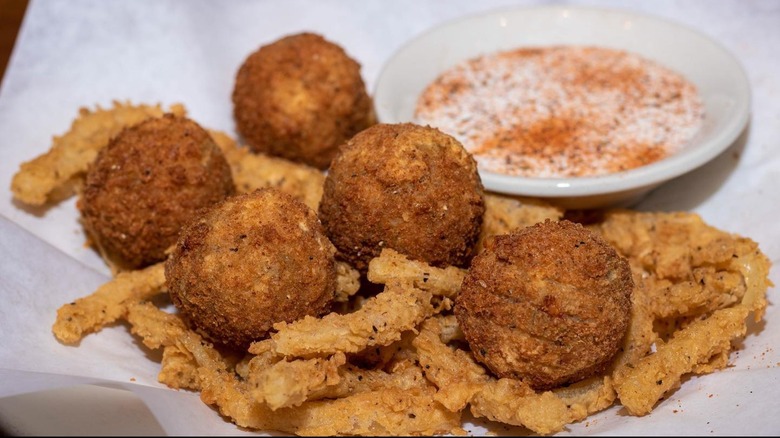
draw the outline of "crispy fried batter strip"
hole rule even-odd
[[[594,226],[610,243],[635,266],[654,276],[653,295],[648,298],[656,307],[655,314],[664,317],[675,315],[687,316],[700,314],[729,306],[741,300],[746,290],[744,267],[749,259],[756,266],[761,262],[755,258],[761,255],[755,242],[750,239],[727,233],[704,223],[698,215],[684,212],[664,213],[651,213],[617,210],[606,213],[604,221]]]
[[[273,411],[283,407],[298,406],[308,399],[309,394],[316,391],[320,391],[330,386],[335,386],[340,380],[339,369],[346,364],[346,356],[342,353],[338,353],[326,358],[316,358],[287,361],[281,360],[269,366],[259,366],[250,360],[248,380],[251,389],[250,393],[254,400],[268,405]]]
[[[438,319],[440,331],[440,338],[443,343],[448,343],[454,341],[465,341],[465,336],[461,330],[456,318],[455,315],[447,315],[445,316],[439,316]]]
[[[237,376],[227,370],[227,363],[214,348],[195,333],[185,329],[179,318],[161,311],[149,303],[136,303],[129,308],[128,317],[134,333],[142,337],[144,344],[152,348],[169,345],[174,345],[190,353],[198,366],[198,384],[203,402],[217,407],[220,413],[242,427],[265,430],[275,430],[302,435],[423,435],[452,432],[460,427],[460,413],[451,413],[433,400],[434,388],[418,385],[401,388],[382,386],[381,389],[355,393],[335,400],[307,402],[298,407],[273,410],[265,404],[256,402],[251,398],[249,384],[238,380]]]
[[[189,351],[183,349],[175,345],[171,345],[164,347],[160,370],[158,374],[158,381],[174,389],[185,389],[198,390],[200,386],[197,376],[197,364]]]
[[[478,365],[466,351],[451,348],[441,341],[441,324],[438,317],[425,321],[419,334],[412,342],[417,352],[419,362],[425,371],[425,376],[439,388],[435,399],[452,411],[460,411],[481,391],[490,379],[484,368]]]
[[[234,181],[239,192],[248,193],[260,188],[275,187],[297,198],[316,211],[318,207],[322,194],[325,177],[324,173],[315,168],[281,158],[255,153],[244,147],[239,147],[234,140],[224,133],[217,131],[210,131],[212,137],[222,150],[230,164]]]
[[[313,392],[309,395],[308,400],[330,399],[345,397],[356,393],[380,390],[384,388],[393,388],[405,390],[410,390],[414,388],[423,388],[430,385],[423,375],[422,369],[411,362],[405,361],[389,372],[378,369],[365,369],[349,364],[339,370],[340,378],[337,384]]]
[[[562,431],[566,424],[576,421],[575,413],[581,409],[570,409],[563,400],[550,391],[535,393],[529,386],[518,380],[504,378],[497,380],[492,380],[470,401],[470,410],[475,417],[484,417],[491,420],[518,426],[523,426],[539,434],[550,434]]]
[[[131,303],[127,306],[126,319],[131,325],[131,332],[140,337],[144,345],[151,349],[157,349],[169,346],[176,345],[177,340],[183,337],[188,330],[185,324],[178,316],[164,312],[148,302],[141,301]]]
[[[176,389],[185,388],[195,390],[200,389],[200,383],[198,379],[197,363],[191,353],[186,349],[177,345],[176,341],[183,336],[187,329],[182,320],[174,315],[168,314],[158,309],[150,303],[136,301],[128,305],[126,317],[131,326],[131,332],[141,337],[142,342],[150,349],[156,349],[163,348],[163,355],[160,372],[158,374],[158,381]]]
[[[459,411],[470,403],[472,415],[509,424],[526,427],[538,433],[552,433],[560,430],[567,424],[573,421],[573,416],[563,401],[550,392],[537,394],[528,385],[513,379],[495,379],[487,375],[485,370],[475,362],[469,353],[448,347],[441,341],[439,323],[435,318],[425,322],[420,333],[413,343],[417,350],[420,362],[426,372],[426,376],[439,388],[436,399],[450,410]]]
[[[752,240],[724,232],[704,223],[698,215],[684,212],[666,213],[642,213],[623,210],[607,212],[603,222],[592,226],[630,260],[636,285],[633,297],[632,321],[623,351],[615,361],[613,376],[621,402],[633,415],[644,415],[652,409],[663,394],[679,386],[682,376],[691,373],[709,373],[727,366],[732,340],[743,336],[746,330],[745,319],[751,310],[759,321],[766,306],[766,292],[771,283],[768,279],[769,262]],[[648,355],[653,342],[657,342],[657,352]],[[666,344],[659,340],[659,336],[671,336]]]
[[[615,376],[615,385],[621,402],[631,414],[640,416],[649,413],[663,394],[679,385],[682,376],[693,371],[699,365],[709,363],[712,357],[731,349],[731,341],[744,335],[746,331],[744,322],[749,312],[748,308],[741,306],[715,311],[709,318],[695,321],[684,329],[677,331],[669,342],[659,345],[655,353],[643,358],[631,367],[622,368]]]
[[[411,260],[404,255],[390,248],[384,248],[379,256],[370,261],[367,276],[369,281],[378,284],[386,284],[391,281],[400,281],[409,282],[417,288],[429,291],[436,295],[451,297],[457,296],[466,271],[456,267],[438,268],[432,267],[423,262]]]
[[[440,318],[431,318],[424,323],[419,335],[413,342],[427,378],[439,388],[435,399],[449,409],[460,410],[468,404],[473,415],[508,424],[526,427],[537,433],[548,434],[560,431],[568,424],[609,406],[615,398],[609,378],[594,382],[584,382],[582,386],[556,392],[549,391],[537,393],[526,384],[519,380],[504,378],[498,380],[486,374],[485,370],[465,351],[451,348],[442,342]]]
[[[563,210],[539,200],[535,199],[494,194],[485,194],[485,210],[482,228],[478,242],[478,248],[483,248],[486,239],[491,236],[507,233],[515,229],[530,226],[548,219],[558,220],[563,217]]]
[[[743,276],[738,272],[720,271],[716,270],[712,267],[693,268],[694,280],[673,282],[665,279],[660,280],[651,275],[646,281],[655,283],[651,286],[651,293],[654,297],[653,302],[653,313],[658,319],[694,316],[730,306],[740,301],[746,290]],[[663,301],[659,297],[664,297]]]
[[[652,285],[646,273],[640,268],[632,266],[632,270],[635,286],[631,296],[631,317],[627,333],[623,341],[622,347],[611,367],[614,371],[625,366],[630,366],[651,351],[652,345],[659,339],[653,328],[654,317],[651,311],[651,307],[648,301]]]
[[[644,415],[652,409],[663,394],[679,386],[682,376],[691,373],[708,373],[727,366],[732,340],[743,336],[746,330],[745,319],[751,310],[759,321],[766,306],[766,290],[772,284],[768,279],[769,262],[752,240],[724,232],[704,223],[698,215],[690,213],[641,213],[622,210],[607,212],[603,222],[592,226],[630,260],[636,285],[633,297],[632,323],[622,352],[615,361],[613,376],[621,402],[633,415]],[[648,355],[653,342],[657,342],[657,352]],[[671,336],[666,344],[659,340],[659,336]]]
[[[423,389],[416,388],[409,390],[391,388],[359,393],[343,398],[333,400],[308,402],[299,409],[287,409],[274,412],[279,416],[274,419],[279,426],[272,429],[292,431],[299,435],[306,436],[356,435],[367,436],[399,436],[444,434],[460,430],[461,415],[445,409],[433,399],[435,389],[430,386]]]
[[[299,406],[305,402],[323,399],[332,399],[346,397],[353,394],[389,388],[405,389],[422,388],[428,385],[420,368],[410,361],[399,362],[390,373],[379,369],[364,369],[346,362],[344,353],[338,353],[328,358],[297,359],[292,361],[280,360],[269,364],[267,358],[257,356],[250,361],[246,380],[250,390],[250,394],[255,401],[266,404],[273,410],[289,407]]]
[[[606,213],[602,222],[594,225],[594,229],[599,232],[623,255],[648,272],[654,272],[658,278],[676,280],[691,280],[692,247],[704,245],[716,239],[721,232],[705,225],[697,214],[683,212],[661,213],[647,213],[624,210],[614,210]]]
[[[401,339],[390,344],[366,349],[348,356],[349,362],[360,366],[364,368],[370,368],[386,370],[396,369],[396,367],[409,361],[416,362],[416,355],[411,344],[412,341],[417,334],[415,330],[406,331],[401,334]]]
[[[227,418],[238,426],[255,429],[269,429],[268,425],[273,422],[274,413],[268,406],[256,402],[249,396],[247,386],[238,380],[236,375],[218,367],[209,366],[209,363],[199,363],[198,376],[200,382],[200,398],[207,405],[215,406],[223,416]]]
[[[611,376],[596,376],[580,382],[564,387],[553,390],[553,393],[565,403],[570,409],[573,421],[579,421],[594,413],[599,412],[609,407],[613,404],[617,397]]]
[[[150,117],[161,117],[165,112],[160,105],[135,105],[113,101],[113,108],[105,110],[99,107],[92,111],[86,108],[79,109],[79,117],[74,120],[68,132],[61,136],[55,136],[51,147],[48,152],[22,164],[12,180],[11,189],[16,199],[30,205],[44,205],[53,193],[84,174],[101,149],[108,144],[110,139],[127,127],[134,125]],[[182,116],[187,112],[181,104],[175,104],[170,107],[169,112]],[[73,192],[56,195],[63,198]]]
[[[640,290],[647,294],[645,302],[661,333],[674,331],[699,316],[749,300],[755,300],[756,317],[760,319],[765,303],[765,291],[771,284],[768,279],[769,262],[753,240],[719,230],[704,223],[698,215],[684,212],[664,213],[650,213],[616,210],[607,213],[603,221],[593,226],[629,260],[634,270],[634,278]]]
[[[433,400],[433,388],[406,390],[391,388],[359,393],[333,400],[308,402],[296,408],[284,408],[273,411],[268,407],[251,399],[248,395],[244,386],[232,374],[202,366],[200,376],[204,383],[200,398],[206,403],[217,406],[221,414],[231,419],[239,426],[255,429],[273,430],[307,436],[354,435],[379,436],[384,435],[428,435],[446,433],[460,429],[460,413],[451,413]]]
[[[271,335],[277,353],[285,356],[304,357],[329,355],[339,352],[354,353],[372,346],[387,345],[400,339],[402,332],[413,329],[422,321],[440,310],[431,303],[432,296],[431,292],[418,289],[408,284],[390,281],[383,292],[366,301],[362,308],[352,313],[343,315],[332,313],[321,318],[307,317],[292,323],[278,323],[273,326],[278,332]]]
[[[352,296],[357,293],[360,287],[360,273],[346,262],[338,261],[336,263],[337,277],[337,284],[335,302],[347,302],[350,298]]]
[[[208,367],[215,370],[223,371],[228,368],[228,361],[209,343],[205,341],[197,334],[187,329],[185,324],[178,316],[164,312],[148,302],[141,302],[135,301],[128,305],[126,319],[131,325],[131,332],[140,337],[144,345],[151,349],[163,348],[163,362],[161,370],[157,377],[159,381],[175,388],[186,388],[196,390],[202,390],[202,382],[200,378],[200,367]]]
[[[92,294],[60,307],[57,312],[57,318],[53,326],[53,331],[56,337],[65,344],[72,344],[77,342],[86,334],[100,330],[102,327],[115,321],[124,315],[129,304],[136,301],[145,300],[165,291],[164,263],[159,263],[141,270],[123,272],[101,286]]]
[[[774,286],[769,277],[769,272],[771,265],[770,261],[757,247],[753,251],[738,258],[732,261],[742,274],[746,285],[746,292],[742,298],[741,304],[754,313],[754,321],[759,322],[762,318],[768,303],[766,297],[768,288]]]

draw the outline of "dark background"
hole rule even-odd
[[[0,82],[2,81],[18,32],[20,26],[29,0],[0,0]]]

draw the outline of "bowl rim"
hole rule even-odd
[[[550,198],[561,198],[596,195],[605,195],[636,190],[646,187],[651,188],[702,166],[722,153],[731,146],[747,127],[752,103],[752,93],[749,79],[743,65],[735,55],[721,43],[699,30],[668,18],[619,8],[572,5],[527,5],[523,6],[505,6],[450,19],[433,26],[418,34],[400,46],[386,61],[380,71],[374,86],[374,100],[381,101],[390,90],[383,89],[394,61],[423,40],[451,28],[462,27],[470,22],[507,14],[542,13],[556,14],[566,11],[588,14],[610,14],[672,27],[679,31],[697,37],[717,51],[723,58],[729,60],[738,80],[734,84],[738,97],[733,111],[734,117],[727,118],[714,134],[707,138],[695,148],[688,148],[653,163],[625,171],[595,176],[573,177],[526,177],[493,172],[480,168],[479,172],[486,189],[509,194]],[[376,105],[377,117],[380,123],[413,122],[400,120],[382,121],[387,116],[382,105]]]

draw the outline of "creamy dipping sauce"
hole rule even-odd
[[[483,56],[463,62],[440,75],[420,96],[415,111],[415,123],[433,126],[457,138],[474,157],[482,169],[497,173],[530,177],[571,177],[604,175],[647,165],[677,152],[693,138],[703,123],[704,111],[695,86],[679,74],[661,65],[626,51],[595,47],[556,46],[543,48],[525,48]]]

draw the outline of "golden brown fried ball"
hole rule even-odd
[[[209,134],[195,122],[189,119],[168,114],[161,118],[153,118],[124,130],[100,151],[87,173],[85,187],[78,203],[84,227],[90,239],[112,265],[120,270],[140,268],[164,260],[166,250],[175,243],[180,228],[193,217],[198,210],[220,201],[235,192],[229,164]]]
[[[313,33],[302,33],[285,37],[261,48],[249,56],[240,67],[236,77],[233,93],[234,115],[238,131],[253,150],[303,163],[322,169],[327,168],[339,145],[360,131],[375,123],[372,103],[360,74],[360,65],[346,54],[341,47]]]
[[[383,248],[389,247],[410,257],[437,266],[466,266],[472,255],[480,230],[485,209],[483,188],[474,160],[457,140],[435,128],[406,124],[378,124],[359,133],[343,146],[332,163],[324,184],[323,196],[319,208],[319,215],[328,236],[339,251],[339,256],[365,273],[369,261],[380,253]]]
[[[231,347],[244,349],[253,341],[266,337],[275,322],[291,322],[307,315],[318,316],[328,311],[335,295],[336,285],[335,249],[325,236],[315,212],[296,199],[276,189],[263,189],[252,193],[228,198],[185,227],[165,267],[166,280],[172,301],[192,327],[214,341]]]
[[[455,313],[475,357],[498,376],[522,379],[537,389],[547,389],[580,380],[603,370],[619,349],[629,324],[633,280],[628,262],[598,235],[577,224],[567,221],[548,221],[490,240],[485,250],[473,259],[455,307]]]

